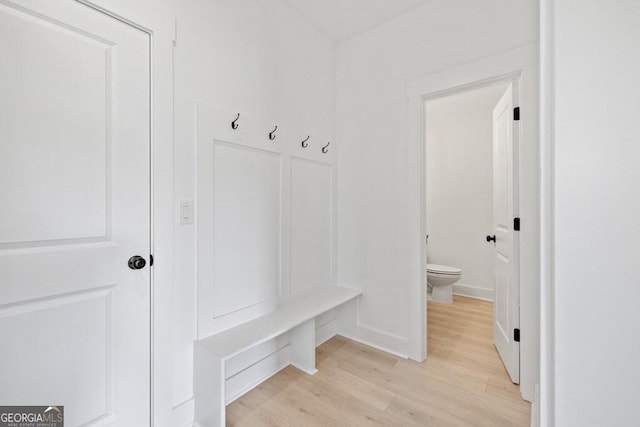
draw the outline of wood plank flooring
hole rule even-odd
[[[455,296],[453,305],[428,304],[428,359],[421,364],[394,356],[339,336],[335,337],[317,348],[317,375],[310,376],[290,366],[286,368],[231,404],[227,406],[227,426],[234,426],[454,426],[528,426],[530,422],[530,404],[521,399],[518,386],[512,384],[492,343],[492,303],[463,297]]]

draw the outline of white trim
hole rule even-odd
[[[540,414],[541,416],[540,405],[540,388],[539,384],[535,384],[535,396],[534,400],[531,405],[531,418],[530,427],[538,427],[541,425]]]
[[[337,334],[338,330],[337,321],[334,314],[333,318],[320,326],[316,325],[315,342],[317,347],[321,345],[332,338]],[[316,324],[318,323],[319,315],[316,319]]]
[[[418,95],[411,95],[409,101],[409,157],[409,186],[410,202],[408,207],[410,222],[409,226],[411,230],[408,235],[417,237],[411,243],[412,255],[409,259],[409,308],[408,315],[409,319],[407,352],[409,358],[418,362],[424,361],[427,356],[427,329],[426,300],[427,289],[426,270],[426,233],[425,214],[426,210],[425,189],[426,180],[425,171],[425,145],[423,141],[425,104],[422,96],[432,91],[421,92],[417,89],[407,92],[412,94],[417,91]],[[413,84],[409,82],[408,88]]]
[[[361,325],[356,326],[355,336],[342,335],[352,340],[405,359],[407,359],[406,349],[408,344],[407,338],[389,334],[372,328]]]
[[[527,65],[531,65],[531,54],[537,54],[537,44],[532,44],[496,55],[483,58],[479,60],[438,72],[412,80],[407,83],[407,96],[411,99],[427,99],[458,92],[462,92],[482,84],[491,84],[498,81],[509,80],[520,75]]]
[[[468,285],[460,283],[453,284],[453,293],[456,295],[493,302],[494,300],[494,293],[493,289],[484,288],[473,286]]]
[[[250,364],[243,367],[240,371],[225,379],[225,394],[224,398],[225,402],[225,407],[250,391],[288,366],[292,364],[290,344],[288,342],[285,346]]]
[[[106,15],[111,17],[124,23],[141,31],[146,33],[150,36],[152,36],[153,32],[152,30],[132,20],[126,18],[108,9],[101,6],[95,2],[91,0],[75,0],[75,1],[91,8]]]
[[[408,191],[411,196],[410,214],[411,218],[411,236],[418,236],[412,244],[410,286],[408,355],[411,359],[422,361],[426,356],[426,324],[425,292],[427,279],[422,273],[426,268],[425,220],[424,161],[424,99],[488,84],[522,75],[521,110],[531,118],[525,125],[521,146],[528,150],[537,147],[537,44],[526,46],[409,81],[407,86],[410,114],[409,167],[410,179]],[[532,289],[539,273],[537,262],[539,237],[537,233],[539,213],[534,192],[529,182],[522,183],[522,177],[538,172],[532,165],[537,159],[527,158],[527,151],[523,156],[527,162],[521,175],[521,201],[532,197],[526,206],[521,203],[520,210],[523,222],[531,228],[521,231],[522,246],[529,244],[528,263],[521,263],[521,289],[528,285],[527,292],[520,292],[521,319],[524,313],[528,318],[520,326],[528,328],[531,334],[525,334],[521,343],[522,360],[521,366],[526,375],[521,374],[521,391],[525,399],[533,400],[538,367],[537,359],[538,343],[536,339],[538,322],[529,318],[537,316],[537,300],[531,299],[529,293],[536,293]],[[535,249],[532,257],[530,249]]]
[[[453,87],[447,88],[426,94],[420,98],[424,100],[430,100],[461,93],[499,83],[503,83],[517,80],[521,75],[521,70],[510,72],[504,74],[493,76]]]
[[[554,226],[554,159],[553,152],[555,140],[554,116],[555,82],[555,0],[542,0],[540,4],[540,151],[540,188],[541,244],[540,248],[541,274],[540,301],[540,371],[539,400],[532,410],[539,411],[535,416],[541,426],[553,427],[555,423],[555,279],[554,252],[555,241]]]
[[[185,401],[175,406],[173,409],[171,426],[181,427],[188,426],[192,426],[195,415],[195,400],[193,396]]]
[[[153,158],[152,169],[154,191],[152,197],[154,225],[152,232],[153,237],[154,271],[152,317],[153,337],[152,407],[153,425],[160,426],[168,424],[162,420],[170,420],[173,403],[173,340],[174,240],[174,181],[173,168],[174,164],[173,149],[174,138],[173,89],[173,62],[174,22],[171,16],[157,11],[151,19],[152,24],[152,100]]]

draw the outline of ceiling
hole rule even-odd
[[[431,0],[283,0],[305,18],[314,24],[318,29],[335,42],[342,42],[356,35],[367,31],[384,22],[403,14],[416,7],[426,3]]]

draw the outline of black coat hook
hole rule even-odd
[[[240,113],[237,113],[237,117],[231,122],[231,126],[234,130],[238,128],[239,125],[237,123],[238,119],[239,121]]]
[[[269,140],[274,140],[276,137],[275,133],[278,127],[277,125],[276,125],[273,131],[272,131],[268,134]]]
[[[310,134],[308,137],[301,142],[301,146],[304,148],[308,147],[308,141],[310,138]]]
[[[322,153],[326,153],[328,152],[328,148],[330,144],[330,142],[328,142],[326,146],[322,147]]]

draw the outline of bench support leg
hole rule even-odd
[[[313,376],[317,371],[315,361],[315,319],[313,318],[290,330],[290,339],[291,359],[292,365]]]
[[[208,427],[225,426],[225,417],[226,413],[225,398],[225,381],[224,362],[210,354],[208,350],[197,344],[194,347],[194,391],[195,409],[194,420],[198,426]]]
[[[343,304],[337,308],[336,313],[337,314],[338,334],[348,338],[355,338],[357,335],[357,300],[352,300]]]

